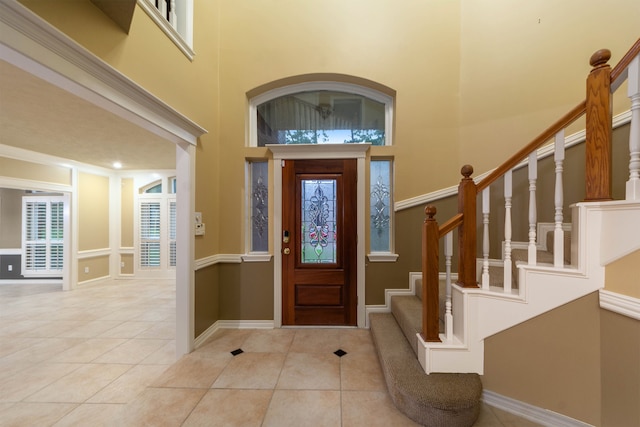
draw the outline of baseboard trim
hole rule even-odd
[[[518,416],[546,426],[561,427],[592,427],[592,425],[552,411],[510,398],[488,390],[483,390],[482,400],[488,405],[500,409]]]
[[[199,347],[219,329],[274,329],[274,321],[270,320],[219,320],[209,327],[194,340],[194,350]]]

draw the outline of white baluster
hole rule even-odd
[[[165,0],[162,0],[158,2],[158,6],[157,7],[160,13],[165,20],[167,17],[167,4]]]
[[[556,134],[555,139],[555,148],[554,155],[556,179],[555,184],[555,214],[554,218],[555,222],[554,235],[554,267],[564,267],[564,232],[562,228],[563,216],[563,163],[565,156],[564,133],[564,129]]]
[[[536,233],[537,219],[536,191],[537,169],[537,152],[535,151],[529,155],[528,167],[529,187],[529,226],[528,263],[530,265],[537,265],[537,260]]]
[[[171,26],[175,29],[177,29],[177,18],[175,0],[170,0],[170,8],[169,19],[168,19]]]
[[[512,285],[511,239],[512,235],[511,224],[511,214],[512,192],[512,172],[511,170],[504,174],[504,186],[505,208],[505,217],[504,232],[505,236],[504,255],[504,293],[511,293]]]
[[[451,288],[451,262],[453,251],[453,232],[450,232],[445,235],[444,245],[446,280],[446,289],[445,312],[445,332],[447,341],[451,342],[453,338],[453,320],[452,311]]]
[[[483,232],[483,259],[482,282],[482,288],[488,290],[490,286],[489,285],[490,278],[489,273],[489,257],[490,247],[489,226],[490,204],[490,187],[488,187],[482,191],[482,202],[483,224],[484,225]]]
[[[630,171],[630,177],[626,184],[626,200],[640,200],[640,56],[637,56],[631,63],[628,69],[628,95],[631,101],[631,120],[629,141],[630,157],[629,169]]]

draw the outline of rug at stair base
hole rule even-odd
[[[479,375],[471,373],[438,373],[427,375],[420,365],[393,316],[387,313],[372,313],[369,320],[372,334],[390,395],[397,408],[411,419],[425,426],[434,427],[463,427],[472,426],[477,419],[480,411],[482,386]]]

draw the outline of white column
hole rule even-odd
[[[537,265],[537,260],[536,233],[537,221],[536,189],[537,173],[537,152],[535,151],[529,155],[528,167],[529,189],[529,226],[528,263],[530,265]]]
[[[453,251],[453,232],[450,232],[445,235],[444,245],[446,280],[446,289],[445,312],[445,333],[447,342],[451,342],[453,338],[453,320],[452,311],[451,288],[451,262]]]
[[[564,129],[556,134],[555,139],[555,149],[554,153],[555,169],[556,178],[555,179],[555,214],[554,219],[555,223],[554,232],[554,267],[564,267],[564,232],[562,228],[563,216],[563,163],[565,156],[564,133]]]
[[[185,143],[177,143],[176,148],[176,240],[177,244],[176,259],[176,353],[179,357],[192,351],[194,343],[195,285],[194,263],[195,223],[194,215],[195,209],[195,146]]]
[[[640,55],[633,60],[628,69],[628,95],[631,101],[631,120],[629,141],[630,159],[629,167],[630,173],[630,177],[626,184],[626,200],[640,200]]]
[[[512,191],[512,172],[511,170],[504,174],[504,186],[505,208],[505,216],[504,233],[505,237],[504,254],[504,293],[511,293],[512,287],[512,273],[511,250],[511,240],[512,236],[511,215]]]
[[[490,286],[489,285],[490,278],[489,273],[489,257],[490,247],[489,226],[490,204],[490,187],[488,187],[482,191],[482,203],[483,225],[483,259],[482,282],[482,288],[488,290]]]

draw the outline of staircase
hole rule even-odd
[[[390,394],[397,407],[415,421],[426,426],[471,426],[477,419],[482,391],[479,374],[484,371],[484,340],[492,335],[603,288],[604,284],[604,269],[607,264],[640,248],[640,161],[640,39],[613,70],[606,64],[611,54],[605,50],[596,52],[591,59],[593,69],[587,81],[587,98],[533,141],[477,183],[470,177],[474,169],[468,165],[462,168],[463,178],[458,189],[459,213],[439,226],[435,219],[436,207],[427,207],[423,234],[422,279],[417,291],[387,298],[388,312],[369,312],[369,323]],[[611,158],[605,154],[611,150],[610,94],[628,77],[631,103],[630,161],[625,201],[613,201],[611,195]],[[587,117],[586,134],[586,201],[565,207],[563,193],[564,129],[586,113]],[[511,225],[512,171],[526,166],[528,171],[529,193],[527,242],[513,242]],[[553,193],[554,223],[537,223],[537,204],[536,187],[538,158],[553,154],[556,181]],[[489,192],[499,178],[504,182],[504,215],[502,253],[500,259],[490,259],[489,224]],[[457,233],[457,275],[451,273],[454,233]],[[439,239],[444,239],[445,274],[441,272]],[[482,257],[477,254],[476,235],[480,229],[482,237]],[[564,224],[564,209],[571,209],[571,223]],[[476,219],[477,212],[482,212],[481,220]],[[483,200],[478,208],[476,198]]]

